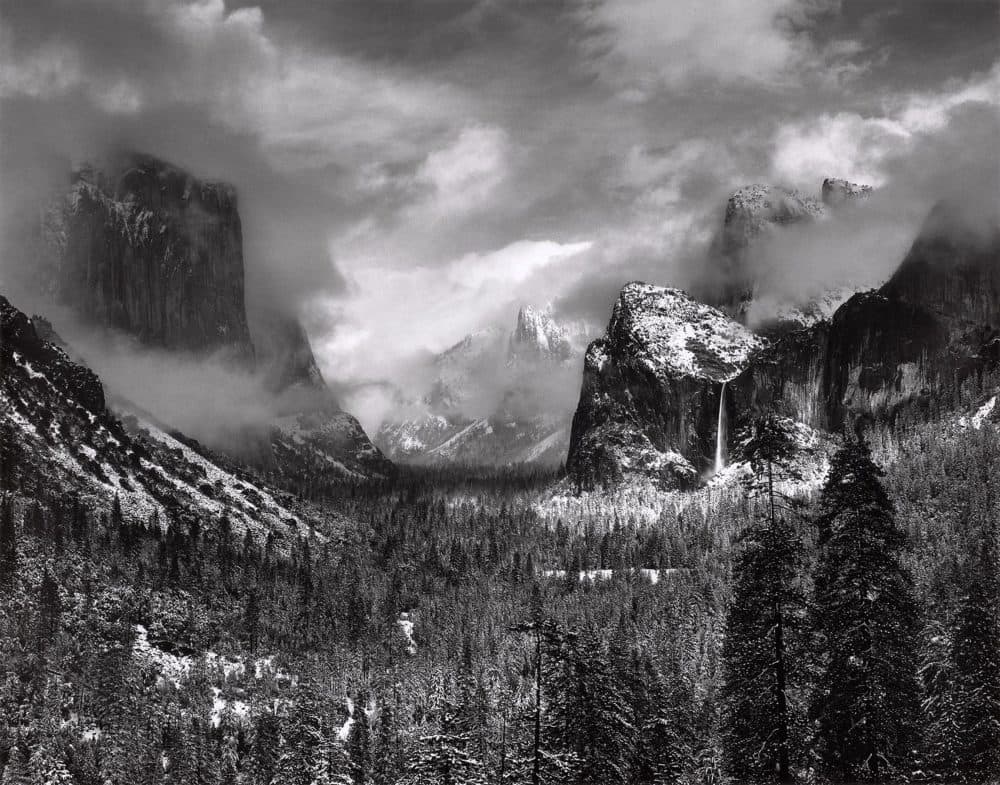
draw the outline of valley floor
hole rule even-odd
[[[235,783],[286,785],[322,783],[714,783],[744,781],[732,756],[740,736],[737,655],[726,643],[737,631],[744,533],[761,511],[737,478],[679,501],[650,489],[575,496],[554,473],[508,470],[475,475],[456,470],[414,470],[378,483],[330,486],[315,503],[347,522],[322,540],[301,535],[279,540],[191,514],[156,525],[116,504],[93,510],[66,493],[25,492],[16,467],[5,474],[0,633],[0,769],[3,783]],[[971,614],[979,613],[984,635],[996,629],[999,600],[995,577],[1000,441],[993,423],[975,413],[969,419],[912,428],[878,446],[875,456],[887,464],[883,481],[905,540],[899,552],[917,612],[910,660],[919,695],[905,756],[895,749],[879,780],[987,781],[996,776],[997,749],[970,746],[956,729],[971,722],[985,745],[999,738],[1000,678],[995,652],[971,655],[960,645]],[[813,709],[826,657],[821,640],[808,630],[817,564],[821,494],[817,485],[788,522],[801,549],[793,581],[805,602],[788,636],[797,658],[785,688],[793,727],[787,745],[793,779],[847,781],[831,767]],[[984,716],[967,717],[969,688]]]

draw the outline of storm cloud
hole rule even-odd
[[[109,144],[140,149],[238,187],[246,242],[248,300],[303,317],[324,373],[337,386],[372,389],[405,384],[422,358],[489,324],[509,326],[519,303],[553,304],[557,315],[601,327],[620,286],[631,279],[681,286],[717,232],[727,194],[746,182],[773,182],[815,193],[826,175],[873,183],[881,192],[857,237],[882,238],[877,248],[839,249],[887,266],[935,192],[961,186],[964,172],[980,172],[974,189],[988,212],[996,207],[982,172],[996,171],[995,126],[998,101],[998,21],[994,2],[782,0],[660,3],[644,0],[557,0],[541,3],[480,0],[307,2],[303,0],[3,0],[0,4],[0,212],[5,239],[15,234],[35,197],[59,181],[72,161],[95,157]],[[23,261],[5,252],[0,273]],[[773,249],[777,264],[798,249]],[[811,263],[809,278],[830,260]]]

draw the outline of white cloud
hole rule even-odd
[[[521,240],[491,252],[467,254],[440,267],[415,266],[387,268],[366,257],[341,258],[339,265],[350,287],[345,297],[323,304],[334,316],[337,325],[326,341],[319,344],[317,354],[334,379],[351,380],[398,378],[396,372],[424,352],[440,352],[472,331],[498,321],[504,323],[513,318],[514,309],[523,301],[534,302],[550,299],[556,292],[545,293],[542,283],[545,276],[559,270],[593,245],[589,242],[560,243],[546,240]]]
[[[815,14],[832,5],[822,0],[720,0],[710,3],[699,0],[609,0],[586,7],[586,20],[603,34],[589,40],[604,75],[621,88],[623,97],[629,100],[642,100],[661,87],[676,88],[695,80],[707,79],[725,83],[744,83],[777,86],[786,83],[815,56],[810,41],[802,31]]]
[[[774,139],[772,167],[774,177],[779,182],[812,189],[817,179],[826,176],[841,177],[879,187],[887,182],[891,163],[910,153],[921,138],[945,131],[956,111],[973,103],[1000,107],[1000,64],[987,74],[937,92],[914,94],[885,103],[881,114],[867,116],[854,112],[826,113],[808,120],[784,124],[778,130]]]
[[[6,33],[0,40],[0,98],[22,95],[51,99],[76,89],[83,90],[99,107],[113,114],[180,104],[204,107],[215,122],[240,134],[255,134],[274,165],[289,170],[355,163],[360,155],[370,162],[417,161],[456,125],[454,118],[468,116],[462,96],[447,86],[417,78],[402,68],[360,62],[346,56],[301,46],[292,41],[275,39],[267,27],[265,14],[255,6],[228,11],[223,0],[147,0],[142,4],[105,0],[91,0],[96,15],[106,10],[130,13],[148,27],[159,55],[170,61],[136,62],[130,67],[106,63],[101,52],[87,51],[85,44],[62,36],[44,42],[31,51],[21,51]]]
[[[416,178],[418,182],[427,184],[433,188],[431,207],[438,212],[465,211],[479,206],[490,196],[506,175],[508,141],[506,133],[500,128],[477,125],[463,128],[451,144],[428,155],[417,172]]]

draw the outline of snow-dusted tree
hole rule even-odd
[[[318,701],[316,686],[308,679],[301,680],[292,700],[288,715],[281,723],[281,733],[275,770],[272,780],[273,785],[312,785],[316,770],[316,763],[323,747],[323,710]]]
[[[798,658],[804,622],[805,597],[799,574],[802,558],[799,538],[788,514],[794,511],[795,503],[777,490],[777,483],[797,476],[793,463],[795,449],[786,429],[776,417],[768,413],[754,422],[744,450],[753,470],[749,483],[755,518],[739,537],[741,547],[734,564],[734,598],[728,613],[722,654],[724,675],[721,690],[724,756],[727,772],[741,781],[791,781],[796,706],[791,695],[797,688],[791,666]]]
[[[258,785],[270,785],[277,769],[280,740],[280,721],[278,716],[271,712],[264,712],[257,717],[254,723],[250,757],[250,768],[253,780]]]
[[[919,708],[915,647],[917,614],[910,575],[900,560],[906,537],[894,520],[894,509],[880,480],[884,473],[873,463],[868,446],[862,440],[848,440],[835,454],[820,498],[819,554],[814,576],[813,627],[822,657],[811,712],[817,723],[818,755],[832,777],[847,781],[882,781],[907,767],[913,760]]]
[[[691,719],[690,714],[691,696],[681,689],[675,674],[665,675],[649,652],[638,651],[633,653],[629,672],[623,675],[623,682],[630,686],[633,720],[636,730],[631,780],[640,785],[666,785],[680,781],[691,758]]]
[[[358,695],[354,705],[353,717],[347,741],[347,747],[350,758],[351,774],[356,785],[366,785],[371,781],[373,765],[372,756],[372,736],[371,719],[367,711],[368,699],[368,693],[363,691]]]
[[[996,538],[992,525],[979,539],[966,570],[966,583],[951,640],[951,658],[954,664],[955,688],[955,732],[957,743],[957,774],[972,779],[1000,777],[1000,564],[997,559]]]
[[[12,498],[5,494],[0,497],[0,584],[8,585],[12,582],[17,566],[17,539]]]
[[[484,763],[470,752],[470,737],[456,723],[457,709],[450,700],[445,700],[438,710],[438,725],[437,732],[420,737],[407,768],[404,782],[414,785],[484,785],[487,781]]]

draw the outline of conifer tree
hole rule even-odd
[[[995,536],[990,530],[980,537],[966,571],[966,587],[961,599],[954,632],[951,639],[951,658],[954,665],[955,687],[955,736],[957,743],[957,775],[972,779],[1000,777],[1000,567],[998,563]]]
[[[17,566],[17,541],[12,498],[5,495],[0,500],[0,584],[8,584],[12,582]]]
[[[744,451],[754,472],[747,484],[757,517],[739,537],[742,546],[734,565],[734,599],[728,613],[723,650],[724,679],[722,686],[724,759],[728,773],[741,780],[791,782],[794,706],[790,705],[791,667],[801,635],[805,599],[798,573],[801,560],[799,539],[787,516],[795,509],[794,502],[779,492],[776,484],[798,476],[793,464],[795,448],[786,430],[774,414],[766,414],[755,421]]]
[[[372,771],[372,743],[371,720],[367,710],[368,694],[362,690],[354,704],[351,724],[347,742],[353,782],[357,785],[367,785],[371,781]]]
[[[919,706],[915,650],[917,610],[912,591],[912,580],[900,557],[906,538],[894,519],[894,509],[880,480],[884,473],[873,463],[868,446],[861,440],[848,440],[835,454],[820,498],[819,555],[815,571],[812,620],[821,659],[811,710],[817,724],[818,755],[831,776],[842,781],[881,782],[905,768],[913,759]]]
[[[277,769],[280,738],[280,720],[273,712],[265,712],[258,716],[254,724],[254,732],[251,747],[251,771],[255,782],[264,785],[270,785]]]

